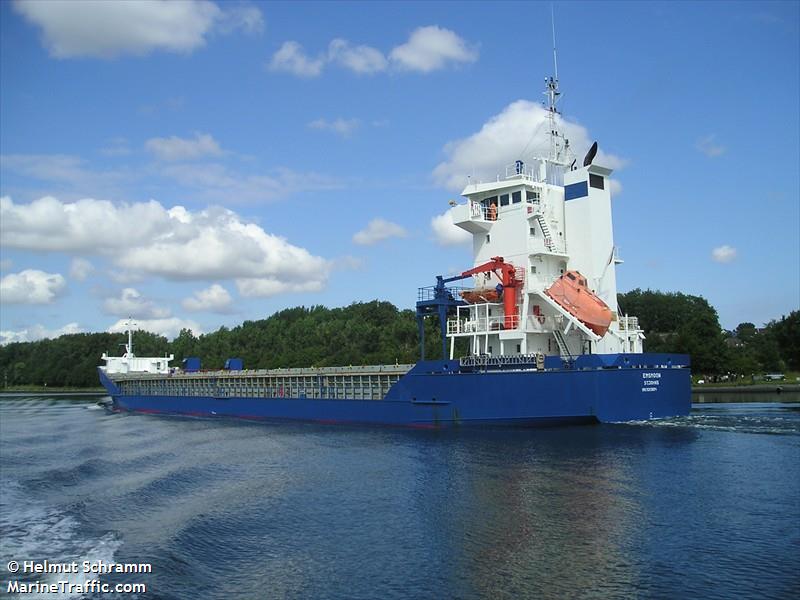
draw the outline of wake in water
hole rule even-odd
[[[97,579],[97,574],[73,573],[29,574],[9,574],[6,565],[11,559],[21,563],[26,560],[40,562],[46,559],[49,563],[64,563],[90,561],[114,562],[114,554],[122,543],[112,532],[98,538],[86,537],[79,521],[56,507],[48,506],[29,497],[18,482],[4,478],[0,483],[0,553],[2,557],[2,579],[5,583],[12,579],[30,582],[39,581],[50,584],[65,581],[80,585],[92,579]],[[26,598],[61,598],[80,597],[67,594],[49,594],[25,594]]]
[[[727,405],[703,405],[699,408],[695,407],[689,416],[650,421],[636,421],[629,424],[659,427],[684,427],[697,429],[754,434],[787,435],[800,435],[800,413],[797,405],[774,404],[754,406],[750,405],[746,406],[726,404]]]

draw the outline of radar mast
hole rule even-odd
[[[554,9],[551,3],[551,17],[553,48],[554,76],[545,79],[545,85],[546,107],[548,123],[549,149],[548,161],[554,164],[564,166],[568,165],[570,152],[569,141],[560,130],[557,118],[560,114],[556,106],[560,97],[557,61],[557,51],[554,18]]]

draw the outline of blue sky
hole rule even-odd
[[[131,313],[140,325],[172,337],[184,325],[202,333],[267,316],[284,307],[386,299],[403,308],[413,307],[417,287],[431,284],[435,275],[470,268],[471,250],[440,219],[470,174],[490,177],[525,151],[539,113],[544,77],[553,73],[549,3],[364,3],[155,2],[0,2],[0,269],[0,329],[4,341],[33,339],[62,332],[119,329],[119,321]],[[624,263],[617,270],[620,291],[637,287],[704,295],[717,309],[724,327],[779,318],[800,305],[800,82],[800,4],[796,2],[620,3],[554,3],[564,126],[579,154],[597,138],[605,163],[615,168],[614,226]]]

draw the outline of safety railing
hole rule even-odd
[[[488,220],[488,207],[484,206],[478,201],[474,200],[469,200],[469,215],[471,220]]]
[[[427,286],[418,288],[418,294],[417,301],[428,301],[436,299],[436,286]],[[460,292],[471,288],[464,286],[451,286],[447,285],[445,289],[451,298],[455,300],[461,300]]]
[[[493,316],[495,317],[464,318],[460,319],[455,318],[447,320],[447,334],[452,335],[479,334],[507,330],[504,316]],[[564,317],[560,315],[527,315],[523,317],[516,316],[512,318],[513,329],[520,329],[530,332],[551,332],[556,329],[564,327]],[[635,322],[636,317],[631,317]]]
[[[455,335],[493,332],[516,329],[518,328],[520,321],[518,316],[509,317],[507,326],[507,321],[505,316],[497,316],[495,317],[481,317],[473,319],[449,319],[447,323],[447,334]]]
[[[621,331],[639,331],[638,317],[632,316],[621,316],[618,318],[619,322],[619,327]]]

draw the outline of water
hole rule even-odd
[[[7,591],[8,560],[97,561],[152,563],[152,574],[102,575],[102,581],[146,583],[146,594],[86,594],[90,598],[192,599],[197,598],[686,598],[800,598],[800,404],[764,403],[697,405],[690,417],[657,422],[531,430],[429,431],[256,423],[108,413],[88,399],[17,397],[0,401],[0,568],[1,596]],[[86,580],[93,575],[27,575],[27,581]]]

